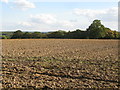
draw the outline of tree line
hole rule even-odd
[[[74,31],[68,31],[68,32],[61,30],[56,31],[52,32],[43,33],[39,32],[23,32],[20,30],[15,31],[11,37],[9,38],[14,39],[31,39],[46,38],[51,38],[66,39],[120,39],[120,32],[111,30],[112,29],[107,28],[103,25],[102,25],[100,20],[94,20],[92,23],[85,31],[83,30],[78,29]]]

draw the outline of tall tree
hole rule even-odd
[[[16,30],[18,31],[14,32],[12,37],[10,38],[15,39],[21,39],[23,36],[23,32],[20,30]]]
[[[105,29],[104,25],[102,25],[100,20],[94,20],[92,24],[91,24],[87,30],[87,32],[89,36],[89,38],[95,39],[95,38],[99,39],[97,38],[104,38],[105,36]]]

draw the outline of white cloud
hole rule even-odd
[[[73,22],[72,22],[68,20],[60,20],[62,21],[58,21],[56,25],[59,26],[66,28],[69,28],[74,27]]]
[[[50,30],[51,31],[62,29],[67,30],[71,30],[69,29],[73,28],[74,25],[71,21],[67,20],[63,20],[56,18],[58,17],[52,14],[38,14],[36,15],[30,15],[29,19],[28,20],[24,22],[20,22],[19,25],[20,26],[24,28],[28,28],[31,29],[45,31],[43,30],[48,31]]]
[[[31,23],[27,22],[20,22],[19,24],[23,26],[28,26],[28,27],[32,25]]]
[[[105,26],[111,29],[112,30],[118,30],[118,22],[113,22],[115,21],[111,22],[103,22],[104,26]]]
[[[27,0],[16,0],[13,2],[15,6],[13,7],[16,8],[20,8],[18,9],[26,10],[30,8],[35,8],[35,5],[31,2],[30,2]]]
[[[40,24],[49,25],[56,27],[60,26],[63,27],[72,27],[73,25],[71,24],[73,23],[67,20],[60,20],[57,18],[58,17],[52,14],[40,14],[38,15],[31,15],[30,18],[31,22],[34,23]]]
[[[106,21],[117,21],[118,12],[118,8],[117,7],[113,7],[113,8],[99,10],[89,9],[80,9],[78,8],[74,9],[73,13],[79,16],[84,16],[88,18],[89,19],[98,19]]]
[[[1,0],[1,2],[8,3],[8,0]]]
[[[48,14],[40,14],[38,15],[31,15],[30,18],[32,22],[36,23],[49,24],[54,24],[58,21],[57,20],[54,15]]]

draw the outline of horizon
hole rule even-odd
[[[2,32],[7,31],[14,31],[18,30],[32,32],[36,31],[41,32],[51,32],[60,30],[69,31],[73,31],[77,29],[84,30],[85,30],[89,27],[93,20],[97,19],[101,20],[102,24],[106,27],[111,28],[109,29],[118,31],[118,14],[117,16],[118,10],[118,3],[116,2],[32,2],[32,0],[23,0],[14,2],[10,2],[7,0],[2,0],[1,4],[2,6],[2,15],[0,15],[1,18],[2,16],[2,21],[0,22],[2,25],[2,27],[0,27],[0,30],[2,30]]]

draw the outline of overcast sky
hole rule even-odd
[[[111,1],[109,2],[103,2],[106,0],[104,0],[100,2],[96,2],[90,1],[92,2],[88,2],[85,0],[86,2],[81,2],[77,0],[76,2],[71,0],[67,0],[67,2],[54,2],[54,0],[53,0],[50,2],[47,1],[45,2],[35,0],[33,3],[33,0],[14,0],[14,2],[11,0],[1,0],[0,4],[1,4],[2,7],[0,7],[1,9],[0,16],[2,19],[0,22],[2,25],[2,27],[0,27],[0,30],[5,31],[15,31],[19,29],[23,31],[38,31],[43,32],[61,30],[66,30],[66,31],[79,29],[84,30],[91,24],[93,20],[97,19],[101,20],[102,24],[109,28],[110,28],[113,30],[118,30],[118,19],[117,21],[118,15],[118,3],[116,2]]]

